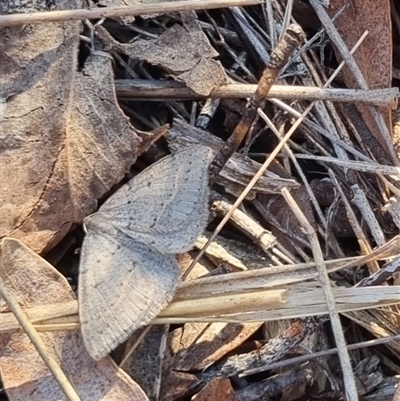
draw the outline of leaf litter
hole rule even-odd
[[[333,341],[327,330],[323,296],[319,284],[311,281],[316,275],[309,239],[279,192],[286,186],[297,192],[296,200],[314,229],[320,233],[319,241],[334,288],[337,309],[350,319],[345,323],[347,342],[364,349],[364,354],[352,351],[353,365],[358,395],[366,399],[392,400],[397,379],[388,370],[393,369],[399,350],[396,341],[383,338],[397,335],[396,305],[398,261],[398,176],[351,171],[352,160],[394,165],[394,152],[380,132],[372,127],[365,112],[359,108],[361,119],[350,104],[319,102],[247,197],[243,208],[221,232],[222,238],[239,240],[251,253],[250,240],[264,255],[264,268],[234,273],[252,264],[244,256],[230,265],[228,243],[222,242],[196,265],[168,308],[155,320],[159,323],[185,323],[172,330],[165,326],[153,342],[147,334],[124,367],[152,399],[173,400],[196,395],[205,399],[262,399],[279,396],[289,401],[312,396],[343,396],[343,384],[337,357],[328,356]],[[145,19],[137,18],[132,25],[106,20],[98,30],[105,29],[116,37],[112,51],[95,40],[91,57],[107,49],[116,62],[113,66],[117,79],[141,80],[151,86],[152,80],[182,81],[196,93],[207,95],[220,85],[232,82],[252,82],[262,71],[264,49],[272,50],[279,34],[276,22],[281,22],[285,5],[275,2],[273,15],[251,7],[195,14],[187,13],[165,16],[158,14]],[[245,107],[245,102],[211,98],[207,100],[184,101],[168,100],[159,104],[130,99],[124,94],[120,106],[140,130],[154,129],[174,120],[172,130],[166,136],[171,152],[195,143],[218,150],[233,130],[226,129]],[[280,139],[274,130],[283,136],[308,105],[307,101],[294,99],[290,105],[271,99],[264,108],[270,123],[260,113],[239,153],[235,153],[218,177],[209,200],[213,203],[211,228],[232,209],[232,204]],[[53,246],[69,231],[72,223],[78,223],[95,209],[95,201],[119,181],[139,154],[140,140],[134,135],[133,154],[119,153],[112,163],[120,163],[117,174],[106,180],[100,190],[92,190],[86,199],[91,206],[63,220],[63,225],[44,233],[26,228],[27,234],[4,230],[6,235],[16,235],[37,251]],[[369,12],[369,23],[383,39],[383,55],[374,59],[372,41],[363,43],[359,53],[373,64],[360,62],[370,88],[383,88],[390,85],[390,31],[387,25],[377,22],[390,18],[386,2],[378,7],[379,13]],[[319,45],[310,45],[311,49],[286,68],[278,83],[283,84],[321,85],[325,78],[319,67],[330,68],[333,56],[327,59]],[[254,296],[270,280],[272,289],[283,291],[274,303],[245,310],[246,299],[231,304],[227,297]],[[308,39],[319,30],[314,21],[324,18],[313,0],[311,6],[295,5],[292,16],[306,26]],[[346,8],[339,17],[338,26],[356,27],[355,32],[341,33],[348,47],[352,47],[365,28]],[[19,131],[6,130],[0,141],[7,154],[15,147],[21,154],[26,136],[25,127]],[[150,162],[166,155],[160,140],[160,146],[147,146]],[[131,135],[133,130],[111,96],[110,103],[117,107],[116,119]],[[373,334],[374,344],[386,343],[385,356],[362,343]],[[179,259],[182,270],[196,261],[196,251],[191,251]],[[344,165],[334,165],[328,158],[312,161],[299,158],[309,155],[337,157]],[[375,285],[374,276],[390,285],[362,289],[348,288],[358,283]],[[15,96],[11,90],[2,96],[6,118]],[[180,302],[195,303],[184,315],[173,315]],[[63,264],[77,245],[61,252],[64,240],[56,249]],[[367,73],[383,68],[383,81],[373,82]],[[60,211],[50,204],[42,213],[44,221]],[[95,69],[89,58],[80,72],[90,75]],[[104,56],[107,74],[112,89],[111,59]],[[70,211],[80,204],[78,196],[64,203]],[[214,303],[214,311],[200,312],[208,299]],[[279,321],[287,313],[304,319]],[[223,79],[211,77],[216,63]],[[344,71],[345,86],[353,88],[349,74]],[[390,109],[382,110],[388,130]],[[356,270],[358,254],[366,255],[358,264],[364,268]],[[306,346],[313,352],[307,356],[298,345]],[[265,379],[253,375],[270,370]],[[21,62],[8,69],[16,74]],[[79,234],[72,232],[66,238],[76,237],[79,245]],[[44,303],[53,304],[59,299],[55,296]],[[274,237],[272,242],[262,240],[263,236]],[[251,324],[245,320],[252,316],[257,320]],[[56,178],[62,183],[66,181],[60,173]],[[93,176],[87,174],[87,183],[93,182]],[[235,305],[228,314],[225,305]],[[314,359],[318,352],[322,367]],[[289,356],[297,355],[292,361],[283,361]],[[334,84],[344,88],[340,78]],[[92,151],[96,136],[88,148]],[[34,31],[41,25],[31,25]]]
[[[211,46],[207,37],[202,30],[199,23],[196,19],[196,14],[192,12],[188,13],[182,13],[182,20],[183,26],[176,24],[170,27],[156,39],[152,40],[139,39],[131,44],[122,44],[113,42],[113,46],[117,47],[127,55],[133,59],[138,59],[160,67],[166,71],[175,80],[183,82],[196,93],[206,96],[213,90],[227,83],[227,77],[221,63],[214,59],[218,56],[218,52]]]
[[[49,352],[60,365],[78,393],[82,400],[122,400],[131,399],[143,401],[149,400],[145,394],[136,383],[125,374],[108,355],[100,361],[93,360],[85,349],[81,335],[78,331],[59,331],[40,334]],[[2,244],[1,253],[2,277],[6,286],[15,296],[19,304],[25,308],[57,302],[67,302],[76,298],[68,282],[59,272],[43,259],[17,240],[13,239],[5,239]],[[0,362],[2,367],[2,381],[11,400],[27,400],[36,401],[64,399],[64,395],[28,337],[23,333],[14,333],[10,335],[1,335],[1,345]],[[1,298],[1,307],[2,313],[10,313],[3,300]]]
[[[93,52],[80,71],[77,56],[81,26],[80,21],[62,24],[36,25],[26,30],[6,27],[1,36],[0,50],[3,55],[1,79],[2,96],[6,98],[7,107],[2,120],[2,177],[13,177],[9,184],[1,188],[1,212],[2,220],[0,237],[13,236],[22,240],[36,252],[51,247],[61,240],[74,224],[79,224],[84,217],[95,210],[98,199],[123,177],[137,157],[140,140],[117,104],[113,84],[112,60],[106,53]],[[81,3],[71,2],[64,7],[77,8]]]

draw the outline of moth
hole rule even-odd
[[[103,204],[97,212],[84,219],[84,226],[87,233],[84,239],[81,252],[78,292],[81,330],[85,346],[91,356],[96,360],[105,356],[117,346],[124,341],[137,329],[150,323],[171,300],[180,281],[180,270],[174,256],[190,249],[207,224],[208,214],[208,168],[213,156],[212,150],[201,145],[182,150],[166,157],[155,163],[124,185]]]

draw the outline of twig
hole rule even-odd
[[[293,0],[288,0],[286,4],[284,18],[283,17],[282,28],[282,32],[285,32],[289,25],[291,21],[292,16],[293,4]],[[282,37],[282,33],[280,38],[281,39]]]
[[[352,203],[356,205],[358,209],[361,213],[364,221],[366,222],[377,245],[381,246],[386,243],[386,241],[384,233],[378,222],[376,215],[370,205],[365,192],[361,189],[359,184],[355,184],[350,187],[353,193]]]
[[[250,217],[238,209],[235,209],[231,217],[231,220],[234,225],[261,248],[264,252],[268,252],[271,248],[275,246],[277,242],[276,238],[270,232],[266,230],[257,223]],[[217,200],[213,202],[212,208],[219,216],[223,216],[229,213],[232,207],[233,206],[222,200]]]
[[[117,96],[122,99],[131,100],[146,100],[150,101],[171,100],[194,100],[210,98],[232,98],[237,99],[248,98],[254,95],[257,89],[257,85],[251,84],[238,84],[236,83],[224,85],[214,90],[206,97],[194,92],[183,83],[174,81],[152,81],[140,79],[134,79],[130,80],[116,80],[115,85]],[[271,98],[297,100],[313,100],[358,103],[365,103],[377,106],[381,106],[397,108],[397,97],[400,90],[396,87],[384,89],[370,90],[342,89],[281,85],[273,85],[270,90],[266,98]]]
[[[32,342],[45,363],[66,396],[71,401],[80,401],[80,398],[60,367],[54,359],[48,354],[46,345],[45,344],[35,329],[32,323],[30,322],[25,313],[13,296],[7,289],[5,284],[2,278],[0,278],[0,293],[6,303]]]
[[[357,238],[360,248],[362,254],[370,254],[372,250],[371,246],[358,221],[354,211],[351,206],[345,195],[344,191],[335,175],[331,169],[328,169],[329,176],[336,189],[336,190],[340,197],[342,202],[345,206],[347,218]],[[378,262],[374,261],[369,263],[369,270],[373,272],[379,271],[379,267]]]
[[[398,258],[393,261],[387,264],[373,274],[368,277],[363,279],[356,285],[357,287],[366,286],[376,286],[380,285],[400,272],[400,258]]]
[[[280,359],[291,350],[316,330],[317,326],[314,318],[308,318],[302,321],[298,321],[294,323],[280,335],[270,340],[259,349],[242,354],[230,356],[221,362],[214,365],[205,371],[202,375],[203,380],[209,380],[215,376],[232,376],[252,368],[252,367],[274,362]]]
[[[357,171],[370,173],[377,174],[381,174],[397,176],[400,175],[400,167],[396,166],[382,165],[377,163],[369,162],[347,160],[341,160],[337,158],[331,157],[319,156],[303,154],[295,154],[296,159],[303,159],[314,160],[318,162],[331,163],[336,165],[341,166],[347,169],[351,169]]]
[[[86,9],[66,10],[18,14],[0,15],[0,28],[11,26],[18,26],[28,24],[83,20],[88,19],[88,20],[131,16],[136,16],[145,14],[166,13],[171,13],[192,10],[200,10],[221,8],[237,6],[242,6],[259,5],[263,3],[259,0],[193,0],[189,1],[164,2],[154,3],[143,3],[132,5],[125,7],[110,7],[94,9]]]
[[[229,159],[237,149],[245,137],[257,114],[257,108],[262,108],[265,104],[267,95],[278,76],[281,70],[288,60],[293,51],[301,42],[303,35],[301,28],[295,24],[289,26],[282,38],[278,43],[277,47],[272,52],[270,58],[260,80],[256,91],[247,104],[243,112],[243,116],[237,127],[216,156],[210,166],[210,181],[213,182]]]
[[[325,357],[336,354],[339,350],[337,348],[333,348],[318,352],[315,352],[311,354],[307,354],[276,362],[263,366],[247,370],[240,374],[239,376],[242,377],[263,372],[270,370],[275,370],[292,365],[296,364],[300,364],[315,359]],[[353,344],[347,345],[347,349],[350,351],[379,345],[383,344],[387,344],[391,342],[400,340],[400,335],[396,335],[382,338],[360,342]]]
[[[302,226],[305,233],[309,239],[316,266],[319,276],[319,280],[323,289],[327,306],[336,343],[343,374],[343,378],[345,386],[347,401],[354,401],[358,400],[358,394],[355,380],[351,365],[350,357],[346,345],[344,334],[336,304],[322,252],[317,235],[315,231],[287,189],[283,189],[282,194],[296,217]]]

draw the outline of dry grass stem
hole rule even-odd
[[[399,92],[398,88],[392,88],[373,90],[359,90],[336,88],[324,88],[288,85],[273,85],[266,99],[273,98],[295,100],[301,101],[302,100],[334,101],[338,102],[363,103],[385,107],[397,108],[397,97]],[[150,101],[173,100],[199,100],[207,98],[189,89],[184,83],[173,81],[153,81],[137,79],[130,80],[116,80],[115,84],[117,96],[122,100],[146,100]],[[258,85],[248,84],[231,83],[213,90],[208,97],[211,98],[226,98],[235,99],[248,98],[254,95]]]
[[[323,315],[328,313],[323,290],[314,281],[299,283],[277,284],[273,286],[266,284],[263,289],[254,279],[251,284],[242,279],[243,286],[237,281],[233,291],[228,283],[220,286],[218,293],[214,287],[214,292],[209,292],[210,288],[201,289],[203,279],[199,280],[199,289],[192,293],[187,291],[180,291],[168,307],[162,311],[152,324],[173,324],[193,322],[257,322]],[[336,301],[337,311],[342,313],[399,304],[400,286],[379,286],[375,287],[345,288],[341,287],[331,288]],[[35,327],[38,331],[55,330],[76,330],[78,322],[78,301],[73,302],[54,304],[31,308],[25,311],[27,315],[35,317]],[[3,314],[0,332],[20,331],[20,325],[12,313]],[[66,306],[72,315],[59,319],[53,317],[58,310],[58,316],[64,316]],[[232,273],[233,276],[240,273]]]
[[[354,375],[352,370],[350,358],[346,345],[343,328],[340,319],[335,297],[333,293],[319,241],[315,231],[293,198],[287,190],[283,190],[282,194],[302,226],[305,233],[309,239],[316,266],[318,273],[318,278],[323,290],[326,303],[332,327],[333,332],[338,349],[339,358],[343,372],[346,393],[349,400],[358,400],[358,394]]]
[[[376,174],[393,175],[393,176],[400,175],[400,167],[376,164],[367,162],[346,160],[341,160],[336,158],[330,157],[318,156],[302,154],[295,154],[296,158],[300,159],[304,159],[313,160],[326,163],[331,163],[342,167],[347,169],[351,169],[356,171],[372,173]]]
[[[66,10],[58,11],[38,12],[26,14],[16,14],[2,15],[0,19],[0,28],[30,24],[83,20],[88,20],[142,15],[147,14],[166,13],[181,12],[191,10],[201,10],[240,6],[247,6],[261,4],[260,0],[193,0],[189,1],[164,2],[156,3],[142,3],[125,7],[111,7],[91,9]]]

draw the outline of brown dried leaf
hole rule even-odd
[[[369,88],[374,89],[387,88],[391,86],[392,70],[392,40],[391,25],[390,2],[387,0],[349,0],[349,5],[335,22],[337,28],[348,48],[351,49],[364,32],[368,30],[369,34],[355,54],[354,58],[361,70]],[[361,104],[356,105],[362,115],[365,122],[372,134],[386,150],[385,140],[384,141],[368,106]],[[344,78],[346,85],[350,88],[359,89],[352,75],[346,66],[343,70]],[[329,10],[330,17],[334,15],[342,8],[344,4],[342,0],[331,0]],[[390,109],[381,109],[381,111],[390,132],[391,130]]]
[[[197,394],[196,399],[198,401],[218,401],[222,400],[227,401],[235,401],[236,397],[233,389],[229,379],[221,378],[216,378],[211,381]]]
[[[171,368],[175,370],[184,371],[202,370],[211,365],[244,342],[261,327],[262,323],[248,323],[244,324],[222,323],[188,323],[182,328],[177,329],[170,334],[169,341],[169,346],[174,354],[174,361]]]
[[[139,139],[117,104],[113,84],[113,75],[110,57],[105,53],[95,51],[86,62],[82,70],[78,71],[77,55],[81,22],[69,22],[61,24],[41,24],[20,28],[6,28],[0,33],[1,71],[2,97],[7,100],[1,124],[0,149],[2,156],[3,183],[0,202],[0,212],[1,216],[0,237],[9,236],[21,239],[35,251],[40,251],[57,243],[74,223],[80,223],[84,217],[94,211],[97,201],[114,183],[118,182],[136,159]],[[65,7],[77,8],[79,2],[71,0]]]
[[[99,361],[93,360],[88,354],[85,349],[79,332],[60,332],[40,333],[41,338],[45,343],[49,353],[59,364],[82,400],[89,401],[112,401],[121,400],[148,401],[147,397],[137,384],[118,368],[109,356]],[[2,277],[7,287],[22,307],[27,308],[57,302],[66,302],[76,299],[66,279],[48,263],[17,240],[7,238],[3,240],[1,251]],[[1,378],[11,401],[49,401],[60,400],[65,398],[57,383],[51,374],[26,334],[13,333],[0,335],[0,354]],[[0,309],[2,313],[8,312],[8,307],[0,297]]]
[[[354,55],[356,61],[362,71],[370,89],[377,89],[390,87],[392,76],[392,45],[390,7],[390,2],[387,0],[349,0],[349,5],[335,22],[335,24],[349,49],[351,49],[364,32],[368,30],[368,35]],[[329,10],[331,15],[336,14],[343,6],[343,2],[339,0],[331,0]],[[351,77],[346,75],[346,79],[351,80]],[[347,69],[343,70],[349,73]]]
[[[166,70],[176,80],[185,82],[187,86],[197,93],[205,96],[209,95],[211,91],[227,83],[227,78],[220,62],[213,59],[219,55],[208,41],[199,24],[193,17],[184,18],[184,27],[177,24],[166,30],[160,37],[155,40],[146,40],[140,39],[133,44],[125,45],[121,45],[125,52],[131,57],[146,61],[151,64],[160,66]]]
[[[163,372],[162,381],[162,386],[161,384],[162,391],[160,397],[160,401],[167,401],[182,400],[184,396],[193,394],[200,384],[200,380],[194,375],[189,373],[183,372],[179,372],[169,369]]]

